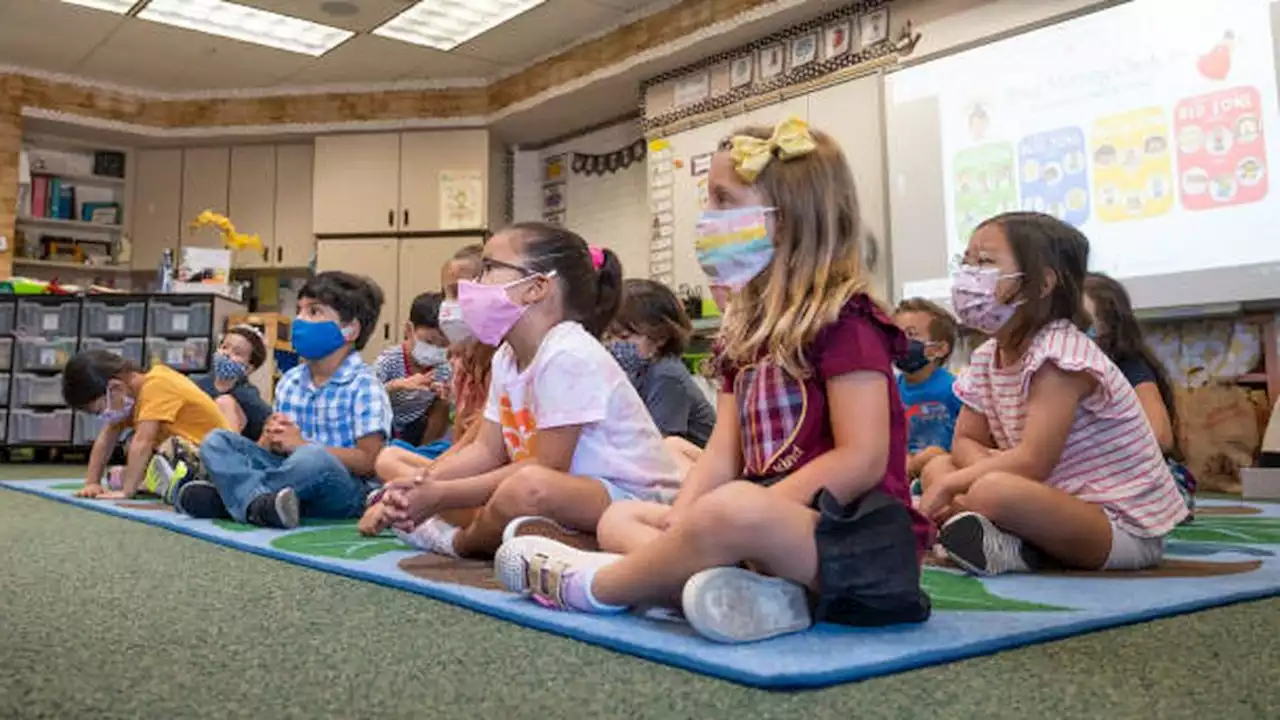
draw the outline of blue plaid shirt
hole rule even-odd
[[[352,351],[327,383],[320,387],[313,386],[308,364],[301,364],[288,371],[280,380],[275,391],[275,411],[286,415],[292,419],[307,442],[335,448],[354,448],[358,439],[375,434],[390,437],[392,414],[391,404],[384,387],[358,353]]]

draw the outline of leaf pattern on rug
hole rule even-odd
[[[410,546],[395,538],[382,536],[374,537],[366,537],[359,534],[354,527],[341,526],[312,530],[297,531],[272,539],[270,545],[276,549],[306,555],[340,559],[362,561],[390,552],[405,550],[411,550]]]
[[[1011,599],[992,594],[980,579],[972,576],[941,570],[926,568],[922,575],[922,587],[932,598],[934,610],[967,611],[1020,612],[1048,611],[1053,612],[1070,611],[1070,608],[1061,607]]]
[[[1171,535],[1171,539],[1191,542],[1241,544],[1280,544],[1280,517],[1236,516],[1198,517],[1191,523],[1177,527]]]

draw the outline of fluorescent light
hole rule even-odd
[[[61,0],[65,3],[80,6],[121,14],[127,13],[130,8],[137,3],[137,0]]]
[[[422,0],[374,30],[372,34],[446,51],[482,34],[543,3],[546,0]]]
[[[223,0],[151,0],[137,16],[142,19],[311,56],[323,55],[352,36],[354,32]]]

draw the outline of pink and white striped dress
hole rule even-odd
[[[1007,450],[1020,444],[1027,415],[1027,402],[1032,377],[1046,361],[1067,372],[1086,372],[1097,381],[1097,390],[1080,402],[1060,457],[1046,484],[1103,507],[1111,522],[1138,537],[1160,537],[1169,533],[1188,513],[1133,387],[1103,351],[1069,321],[1055,321],[1042,328],[1034,337],[1018,365],[997,368],[996,340],[988,340],[973,353],[971,364],[954,386],[955,393],[966,405],[986,418],[998,449]]]

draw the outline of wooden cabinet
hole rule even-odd
[[[399,274],[397,269],[399,240],[394,238],[372,238],[374,239],[321,240],[317,242],[317,272],[339,270],[368,277],[380,285],[384,295],[384,302],[380,317],[361,355],[368,362],[372,362],[383,348],[400,341],[400,334],[397,300],[399,296],[398,284]]]
[[[178,247],[181,227],[182,150],[141,150],[136,153],[134,176],[134,200],[129,214],[132,222],[132,267],[141,270],[153,270],[157,268],[165,249]]]
[[[399,271],[398,278],[397,308],[401,316],[400,325],[407,319],[407,313],[413,299],[420,293],[431,291],[440,292],[440,276],[442,267],[461,247],[484,242],[483,236],[450,236],[438,237],[404,238],[399,241],[398,264]]]
[[[315,150],[313,229],[318,235],[342,235],[484,229],[489,225],[488,177],[494,151],[487,130],[465,130],[332,136],[317,138]],[[469,205],[475,207],[475,213],[443,213],[441,178],[447,175],[455,190],[468,190]]]
[[[398,230],[400,134],[362,134],[318,137],[315,143],[313,231],[317,234],[344,234],[390,232]]]
[[[408,232],[421,231],[482,229],[488,227],[486,190],[488,186],[489,136],[486,130],[459,130],[461,131],[403,133],[401,137],[399,174],[400,230]],[[441,192],[442,175],[451,175],[451,185],[456,190],[463,190],[478,181],[478,196],[469,198],[475,209],[475,222],[451,217]]]
[[[183,151],[181,219],[182,226],[181,246],[189,247],[223,248],[224,244],[220,231],[210,225],[193,229],[190,225],[204,209],[227,215],[228,211],[230,164],[230,149],[226,147],[188,149]]]
[[[310,145],[281,145],[276,148],[274,248],[273,262],[276,267],[303,268],[308,266],[315,252],[315,240],[312,227],[313,209],[313,166],[314,148]]]
[[[230,176],[228,214],[239,232],[258,235],[264,248],[260,251],[243,250],[236,253],[234,264],[238,267],[268,267],[274,265],[275,239],[275,225],[277,210],[277,161],[275,145],[232,147],[230,155]]]

